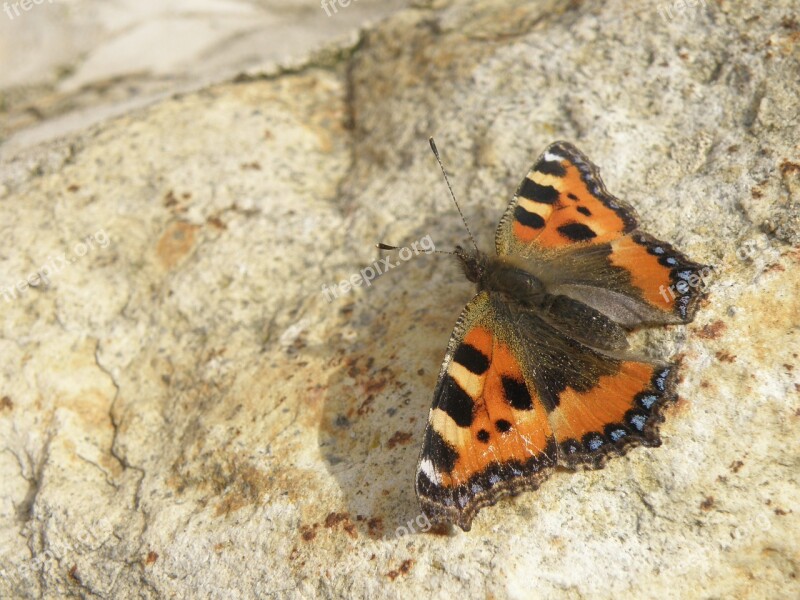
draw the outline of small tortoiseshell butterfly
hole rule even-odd
[[[634,209],[607,192],[595,165],[570,142],[555,142],[545,150],[524,179],[500,221],[495,237],[496,257],[457,246],[454,251],[467,278],[477,284],[477,294],[465,307],[450,339],[435,390],[416,475],[416,491],[423,513],[434,523],[455,523],[467,532],[477,511],[503,497],[539,487],[555,467],[600,469],[610,454],[620,455],[636,445],[658,446],[662,407],[675,397],[676,365],[649,360],[629,353],[625,331],[640,326],[691,322],[702,294],[698,286],[685,284],[703,268],[667,244],[639,230]],[[432,139],[430,145],[442,165]]]

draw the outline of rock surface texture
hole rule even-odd
[[[0,4],[0,160],[33,145],[82,129],[179,92],[186,93],[232,77],[240,71],[277,61],[284,65],[303,60],[315,48],[405,6],[405,0],[350,0],[344,8],[335,0],[117,0],[14,0]]]
[[[314,55],[301,67],[250,76],[162,102],[3,162],[0,194],[3,248],[0,252],[0,598],[308,598],[312,597],[679,598],[767,598],[800,596],[800,122],[800,23],[793,0],[696,3],[694,7],[621,3],[487,0],[466,2],[422,2],[363,32],[356,40]],[[350,292],[323,293],[376,261],[375,241],[404,245],[428,236],[444,251],[465,238],[427,144],[434,134],[470,224],[483,248],[490,249],[497,221],[534,157],[552,140],[569,139],[601,166],[609,190],[637,207],[645,230],[718,269],[694,324],[640,333],[633,341],[658,355],[678,355],[683,364],[679,401],[668,410],[661,448],[636,449],[597,472],[556,473],[539,489],[481,511],[469,532],[424,532],[412,486],[417,456],[439,366],[455,319],[473,292],[447,255],[417,256]]]

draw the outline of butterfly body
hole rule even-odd
[[[454,250],[467,279],[476,284],[477,292],[462,313],[451,337],[437,384],[417,470],[416,489],[422,510],[435,523],[454,523],[469,531],[474,514],[502,497],[538,487],[556,466],[601,468],[609,456],[639,445],[659,446],[658,426],[663,406],[675,397],[676,366],[630,353],[626,333],[636,326],[687,322],[692,319],[701,293],[687,283],[704,269],[668,245],[638,230],[637,216],[631,207],[607,193],[596,168],[578,149],[563,141],[549,146],[527,174],[498,226],[495,255],[458,247]]]
[[[525,265],[505,257],[493,257],[478,250],[470,252],[456,246],[455,254],[459,259],[466,277],[477,285],[477,292],[485,291],[501,295],[509,300],[534,309],[542,306],[545,302],[547,295],[543,282],[532,273]]]

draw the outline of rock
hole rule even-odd
[[[365,31],[353,45],[318,55],[288,72],[248,77],[168,100],[8,160],[2,166],[2,378],[0,382],[0,597],[459,597],[792,597],[798,595],[800,371],[798,282],[800,153],[797,138],[800,27],[790,2],[699,3],[686,9],[487,0],[423,3]],[[481,245],[489,249],[497,220],[532,160],[551,140],[570,139],[602,167],[608,189],[636,206],[645,229],[717,269],[708,300],[692,325],[649,331],[633,340],[683,360],[680,400],[668,411],[660,448],[638,448],[598,472],[556,473],[539,489],[480,511],[471,532],[427,532],[413,493],[413,474],[435,380],[453,322],[473,291],[447,256],[414,256],[377,278],[348,292],[336,285],[377,262],[376,240],[406,246],[427,236],[444,251],[465,238],[425,138],[434,134],[464,211]]]
[[[352,0],[345,8],[334,11],[318,0],[267,1],[255,3],[244,0],[175,0],[168,4],[154,0],[121,0],[112,4],[98,0],[73,0],[69,3],[40,0],[17,0],[0,6],[0,159],[29,147],[66,135],[178,93],[194,92],[212,82],[230,79],[242,71],[307,61],[307,53],[404,6],[406,0]]]

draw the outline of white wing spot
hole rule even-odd
[[[438,485],[442,484],[441,483],[440,475],[439,474],[430,460],[426,458],[421,461],[419,465],[419,470],[427,476],[430,481]]]
[[[560,162],[564,160],[564,158],[558,155],[550,153],[551,152],[546,152],[543,156],[543,160],[550,162]]]

